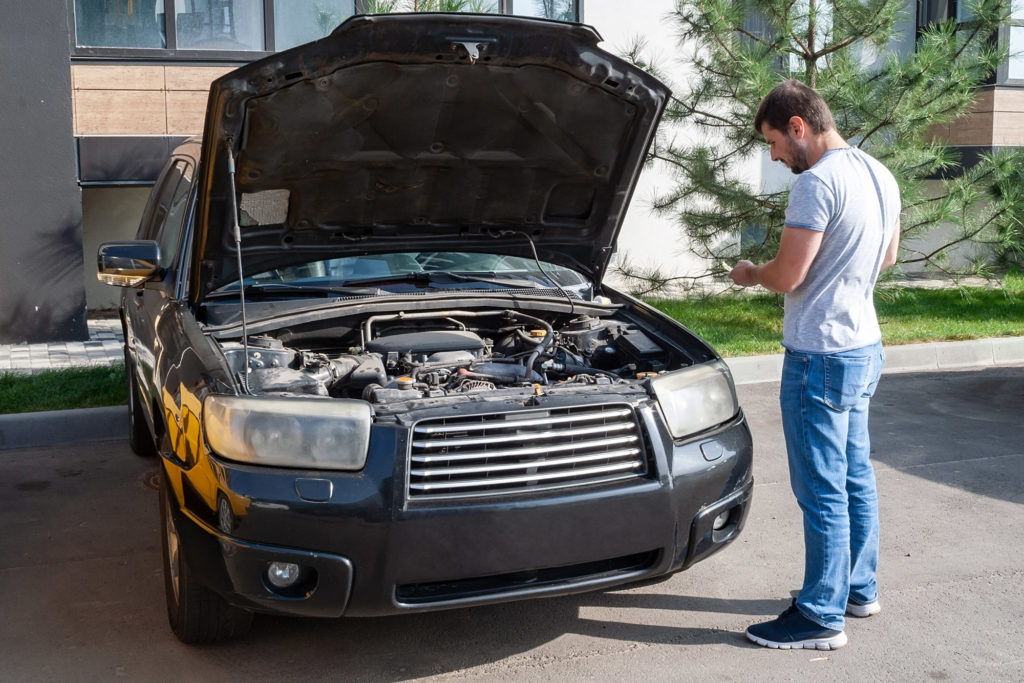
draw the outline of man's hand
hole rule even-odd
[[[736,284],[743,287],[749,287],[758,284],[756,277],[756,266],[750,260],[739,260],[727,276]]]

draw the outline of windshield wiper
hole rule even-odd
[[[324,297],[339,296],[347,295],[356,296],[377,295],[381,293],[379,289],[371,287],[322,286],[314,285],[295,285],[283,283],[252,283],[244,287],[245,297],[258,298],[281,296]],[[207,295],[208,299],[215,298],[238,297],[238,289],[236,287],[228,290],[218,290]]]

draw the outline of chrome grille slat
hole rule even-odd
[[[412,470],[411,475],[419,477],[428,477],[447,476],[461,474],[472,474],[558,466],[562,465],[583,463],[624,456],[635,456],[641,454],[639,449],[633,448],[579,456],[574,456],[552,459],[534,459],[516,463],[490,464],[444,468],[437,468],[430,470]]]
[[[631,407],[622,403],[526,410],[425,420],[413,426],[413,438],[409,458],[407,493],[410,500],[501,496],[515,493],[562,490],[588,486],[624,486],[648,476],[644,442]]]
[[[639,436],[632,434],[600,439],[592,439],[585,442],[576,442],[565,444],[555,444],[536,447],[528,447],[489,451],[483,451],[461,452],[456,454],[413,455],[411,459],[415,463],[427,463],[444,461],[449,462],[510,457],[521,457],[538,454],[612,446],[639,441]]]
[[[501,484],[514,484],[596,474],[601,474],[629,469],[643,464],[640,459],[632,461],[587,468],[565,472],[536,473],[511,477],[501,477],[476,480],[463,480],[412,484],[411,488],[418,490],[437,490],[491,486]]]
[[[612,417],[624,417],[628,419],[631,414],[630,409],[624,409],[591,415],[575,416],[561,416],[520,420],[516,419],[507,419],[503,422],[465,425],[423,426],[417,426],[413,431],[418,434],[436,434],[458,432],[478,431],[503,427],[514,428],[524,426],[548,425],[565,423],[597,420]]]
[[[522,434],[505,434],[483,437],[471,437],[460,439],[450,439],[413,442],[414,448],[433,448],[508,442],[515,441],[536,440],[582,436],[616,430],[636,429],[632,422],[623,422],[615,424],[602,425],[564,430],[550,430],[543,432],[533,432]],[[504,424],[495,429],[506,428]]]

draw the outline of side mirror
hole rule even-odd
[[[104,283],[115,286],[139,287],[158,274],[161,270],[159,266],[160,250],[159,244],[155,240],[108,241],[100,245],[97,256],[98,280]]]

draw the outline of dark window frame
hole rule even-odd
[[[175,46],[170,48],[145,48],[78,46],[77,41],[77,29],[74,1],[68,2],[70,55],[73,61],[162,62],[179,62],[216,64],[223,63],[243,64],[265,57],[277,51],[274,24],[274,0],[262,0],[264,24],[264,45],[271,48],[260,51],[186,50],[176,48],[176,32],[174,0],[162,0],[164,11],[164,33],[166,44]],[[499,13],[504,15],[513,14],[515,2],[526,2],[530,0],[498,0]],[[575,23],[582,22],[584,0],[575,0]],[[356,14],[365,12],[369,0],[354,0]]]

